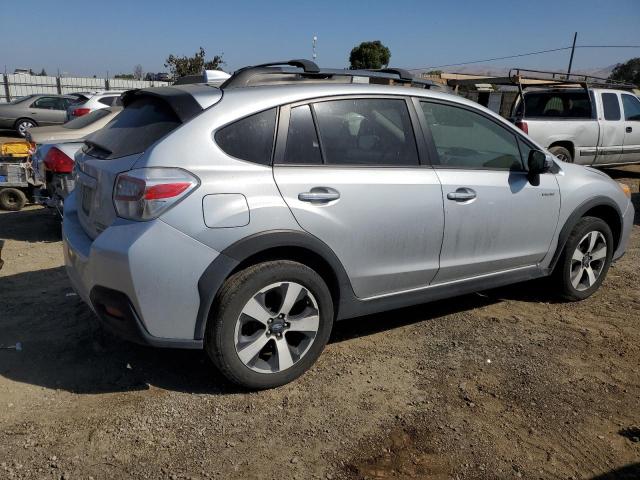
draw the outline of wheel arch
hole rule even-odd
[[[613,251],[615,252],[621,240],[623,223],[622,214],[617,204],[612,200],[606,197],[596,197],[581,204],[568,218],[560,232],[557,246],[553,256],[549,268],[549,272],[554,269],[559,260],[567,240],[571,232],[575,226],[583,217],[590,216],[596,217],[601,219],[607,223],[611,229],[614,240],[614,246]]]
[[[272,260],[290,260],[299,262],[315,270],[325,281],[331,293],[336,317],[340,318],[340,306],[343,300],[355,295],[345,269],[337,257],[327,245],[316,237],[308,233],[292,230],[277,230],[258,233],[240,240],[223,250],[204,271],[198,283],[200,302],[194,332],[194,339],[203,339],[214,301],[224,282],[233,274],[255,264]]]

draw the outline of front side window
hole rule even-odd
[[[625,120],[630,121],[640,121],[640,101],[637,97],[627,94],[621,94],[625,116]]]
[[[347,99],[319,102],[312,105],[315,112],[325,163],[331,165],[380,166],[415,166],[419,164],[416,143],[406,103],[403,99]]]
[[[274,108],[244,118],[222,128],[215,133],[215,141],[225,153],[236,158],[264,165],[269,165],[271,161],[276,120],[276,109]]]
[[[619,101],[617,95],[614,93],[603,93],[602,95],[603,111],[605,120],[611,121],[615,121],[620,120],[621,116]]]
[[[309,104],[301,106],[292,108],[291,111],[284,159],[284,163],[291,164],[322,164],[322,158],[318,138]]]
[[[493,169],[522,170],[523,166],[516,136],[513,133],[482,115],[463,108],[442,104],[426,102],[420,102],[422,112],[431,132],[438,155],[440,165],[445,167],[479,169]]]

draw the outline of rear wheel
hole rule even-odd
[[[301,264],[290,261],[271,261],[252,266],[230,277],[225,283],[214,306],[215,315],[208,323],[205,341],[205,349],[221,372],[231,381],[247,388],[262,389],[277,387],[293,380],[310,368],[320,355],[329,338],[333,322],[333,302],[326,284],[315,271]]]
[[[567,148],[560,146],[554,146],[550,148],[549,147],[549,151],[559,159],[562,161],[569,163],[573,163],[573,157],[571,153]]]
[[[569,300],[581,300],[590,296],[600,287],[610,266],[613,253],[613,237],[610,227],[601,219],[594,217],[583,217],[575,227],[567,240],[556,270],[556,276],[559,282],[562,296]]]
[[[0,191],[0,208],[10,211],[18,211],[22,209],[27,202],[27,198],[25,194],[21,190],[13,188],[6,188],[1,190]]]
[[[15,129],[21,137],[25,137],[28,129],[37,126],[37,123],[33,120],[26,118],[21,118],[16,121],[15,125]]]

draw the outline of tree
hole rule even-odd
[[[39,76],[47,76],[47,74],[44,68],[42,68],[41,73],[40,71]]]
[[[133,74],[121,74],[123,73],[114,75],[114,78],[117,79],[126,79],[131,80],[135,79]]]
[[[138,64],[134,66],[133,75],[133,77],[137,80],[142,80],[143,78],[143,70],[141,65],[139,64]]]
[[[640,58],[633,58],[624,63],[617,64],[610,75],[609,80],[628,82],[632,83],[636,85],[640,85]]]
[[[144,77],[144,80],[147,81],[153,81],[155,80],[155,76],[153,73],[149,72],[147,72]]]
[[[370,42],[363,42],[352,49],[349,58],[351,69],[379,69],[388,65],[390,60],[391,54],[390,50],[378,40]]]
[[[172,76],[176,78],[188,75],[196,75],[201,73],[205,70],[219,70],[225,62],[223,60],[222,55],[215,55],[212,60],[206,61],[205,58],[205,51],[201,46],[198,51],[191,57],[184,56],[180,57],[174,56],[172,53],[165,61],[164,66],[170,69]]]

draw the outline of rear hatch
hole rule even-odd
[[[131,91],[123,95],[124,110],[102,129],[86,137],[84,147],[76,156],[77,180],[76,189],[79,220],[87,235],[93,239],[114,222],[116,215],[112,199],[114,184],[118,174],[131,169],[142,154],[154,144],[192,118],[201,113],[204,107],[189,91],[171,87],[162,87]]]

